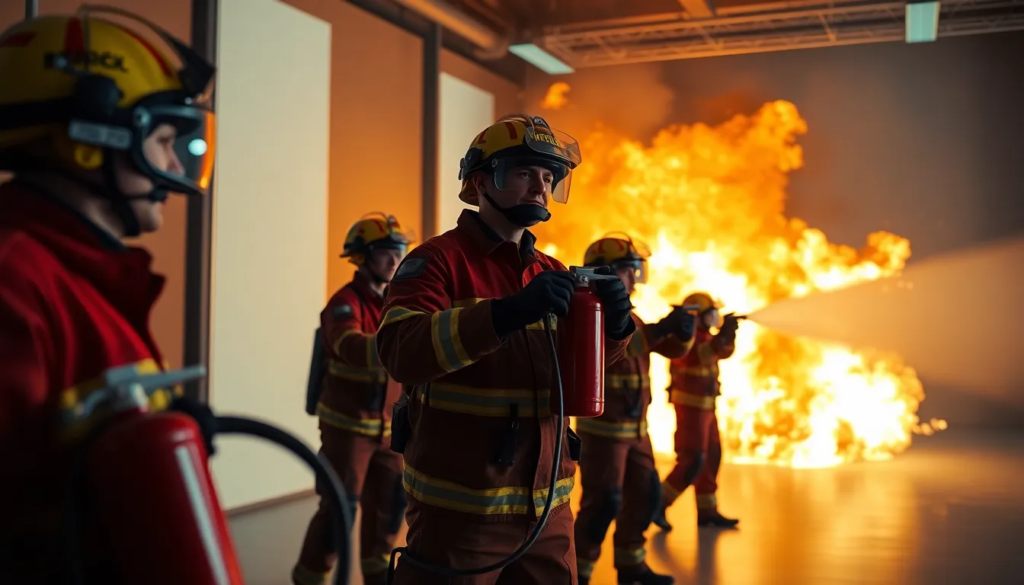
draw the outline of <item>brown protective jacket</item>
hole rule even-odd
[[[637,327],[637,333],[633,336],[623,359],[607,367],[605,374],[605,410],[602,416],[594,418],[582,418],[577,420],[577,431],[617,439],[630,440],[644,437],[647,433],[646,413],[651,402],[650,369],[650,354],[654,352],[671,359],[677,359],[686,356],[693,344],[693,339],[683,342],[675,334],[659,335],[656,325],[644,323],[634,312],[632,316]]]
[[[693,348],[685,357],[672,360],[670,364],[671,383],[670,396],[671,403],[707,410],[714,410],[716,397],[720,394],[719,369],[718,361],[731,357],[735,349],[734,341],[726,341],[720,334],[712,336],[708,330],[698,329]]]
[[[412,514],[416,510],[471,514],[484,521],[506,521],[540,516],[547,498],[557,424],[550,410],[550,394],[555,385],[551,348],[541,322],[500,339],[492,328],[491,301],[515,294],[543,270],[566,270],[562,264],[535,249],[535,237],[526,231],[519,245],[498,238],[474,212],[466,210],[460,218],[457,227],[420,245],[404,260],[389,288],[384,319],[377,337],[379,355],[387,371],[407,388],[412,433],[405,451],[404,481]],[[570,455],[579,442],[565,422],[563,454],[553,505],[553,515],[564,509],[573,487],[576,464]],[[606,364],[621,358],[630,339],[606,341]]]
[[[316,410],[321,422],[353,433],[376,438],[384,444],[388,444],[391,432],[390,419],[393,406],[402,392],[400,385],[388,377],[377,355],[376,344],[376,332],[381,320],[384,299],[372,289],[367,277],[357,271],[352,282],[339,290],[331,299],[321,314],[322,343],[327,347],[328,365],[323,381],[324,387]]]

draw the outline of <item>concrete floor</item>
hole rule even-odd
[[[668,513],[676,529],[667,535],[651,527],[649,563],[657,570],[675,575],[678,583],[734,585],[913,584],[1024,585],[1024,432],[984,433],[953,429],[932,437],[921,437],[910,451],[890,462],[858,464],[823,470],[799,470],[754,466],[725,465],[720,476],[719,502],[724,513],[742,518],[739,531],[697,530],[692,495],[686,493]],[[285,585],[315,502],[310,498],[232,517],[230,522],[249,585]],[[593,585],[614,585],[610,538],[592,581]],[[352,585],[363,582],[354,574]],[[573,499],[578,504],[579,487]]]

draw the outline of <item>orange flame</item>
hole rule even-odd
[[[861,250],[830,243],[822,232],[783,214],[789,173],[802,166],[802,151],[795,138],[808,130],[793,103],[777,101],[766,104],[752,116],[737,116],[715,127],[699,124],[666,128],[647,146],[599,128],[580,142],[585,162],[574,172],[571,205],[555,207],[553,220],[536,229],[546,251],[571,265],[581,263],[586,246],[606,232],[624,230],[650,245],[649,282],[639,286],[632,301],[645,322],[659,320],[690,291],[705,290],[725,303],[723,311],[749,314],[775,301],[897,274],[910,256],[909,240],[884,232],[871,233]],[[741,324],[735,356],[721,363],[722,394],[717,407],[724,450],[730,461],[770,463],[799,467],[826,467],[849,461],[886,459],[910,446],[912,432],[931,434],[945,423],[920,423],[915,413],[925,394],[915,372],[897,356],[848,349],[776,333],[750,320]],[[671,453],[675,419],[664,392],[668,384],[667,360],[653,355],[651,377],[655,396],[647,419],[656,452]]]
[[[557,110],[562,108],[568,101],[566,94],[570,91],[570,86],[564,82],[556,82],[550,86],[545,97],[542,102],[542,108],[549,110]]]

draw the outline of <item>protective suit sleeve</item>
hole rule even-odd
[[[490,299],[465,307],[453,307],[449,293],[452,281],[447,260],[443,252],[428,242],[415,249],[404,259],[390,285],[382,322],[377,334],[377,348],[382,364],[390,376],[400,383],[410,385],[426,384],[446,374],[466,367],[498,349],[501,343],[493,328]]]
[[[359,298],[354,294],[341,294],[332,299],[325,311],[322,322],[322,330],[326,341],[339,361],[348,366],[363,368],[372,368],[381,366],[376,347],[376,335],[363,333],[362,314]]]
[[[14,432],[20,421],[28,420],[30,412],[43,406],[47,398],[54,355],[51,343],[53,338],[42,307],[40,295],[23,275],[19,276],[4,270],[0,272],[0,441],[6,441]]]
[[[645,324],[642,329],[645,340],[651,352],[656,353],[670,359],[682,358],[687,355],[694,345],[694,338],[692,337],[687,341],[682,341],[674,334],[659,334],[658,328],[653,324]]]
[[[637,326],[632,318],[628,323],[625,336],[621,339],[616,340],[605,333],[605,363],[606,367],[612,365],[626,357],[627,349],[632,341],[634,336],[637,332]]]
[[[732,356],[735,350],[735,337],[726,337],[720,333],[714,337],[709,344],[719,359],[726,359]]]

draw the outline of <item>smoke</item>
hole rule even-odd
[[[539,106],[540,112],[554,127],[580,139],[599,127],[615,131],[639,140],[646,140],[666,126],[674,106],[674,91],[662,82],[662,68],[659,63],[616,68],[614,76],[609,75],[606,68],[584,69],[567,78],[561,83],[568,86],[563,103],[545,104],[545,97],[551,82],[533,83],[527,101],[530,112]]]
[[[862,347],[870,347],[898,352],[924,378],[986,394],[1012,405],[1024,406],[1024,351],[1021,344],[1024,316],[1020,307],[1024,298],[1024,236],[928,259],[908,266],[901,276],[866,283],[845,289],[779,302],[751,315],[752,319],[778,331]]]

